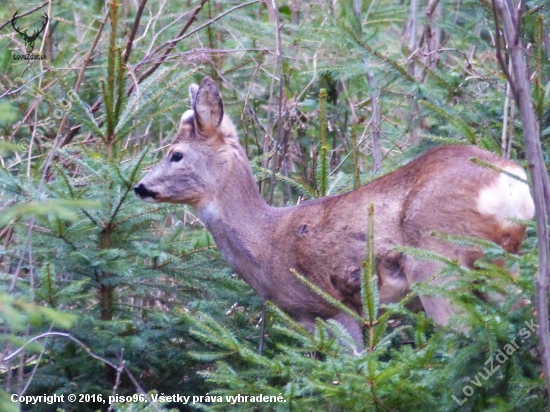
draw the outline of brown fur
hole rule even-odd
[[[136,193],[146,200],[189,204],[195,207],[200,218],[211,232],[226,261],[262,298],[272,301],[311,330],[316,317],[336,319],[343,323],[357,340],[361,340],[361,326],[303,285],[289,270],[293,268],[328,293],[361,315],[360,268],[365,255],[365,234],[368,204],[375,203],[375,242],[380,304],[399,301],[408,293],[411,284],[426,280],[441,268],[440,264],[404,255],[394,250],[394,246],[420,247],[460,261],[462,265],[470,267],[482,255],[478,249],[451,245],[432,237],[431,231],[482,238],[502,245],[508,252],[517,253],[525,235],[525,227],[519,224],[499,221],[498,215],[480,214],[476,202],[481,189],[495,185],[501,174],[493,170],[476,166],[469,158],[476,157],[501,168],[519,168],[516,164],[484,150],[470,146],[451,146],[435,148],[398,170],[346,194],[309,201],[294,207],[274,208],[267,205],[259,193],[245,154],[238,142],[235,129],[230,119],[224,115],[219,91],[211,79],[205,79],[199,88],[192,86],[193,112],[184,113],[178,137],[165,159],[136,186]],[[421,301],[428,315],[443,325],[454,310],[443,298],[420,296]],[[175,152],[182,153],[183,159],[177,162],[170,160]],[[521,204],[530,212],[530,197]]]

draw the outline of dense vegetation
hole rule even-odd
[[[1,411],[20,410],[8,394],[41,395],[65,394],[64,402],[20,406],[28,411],[73,411],[106,410],[109,406],[89,397],[87,402],[68,403],[66,394],[141,395],[151,401],[159,394],[192,396],[188,402],[118,402],[116,411],[191,410],[285,410],[376,411],[469,410],[475,411],[544,410],[548,404],[534,324],[534,282],[538,257],[534,223],[530,221],[521,256],[512,256],[493,244],[472,239],[448,238],[451,243],[477,242],[487,255],[472,271],[447,260],[442,276],[459,273],[459,278],[440,289],[418,284],[414,292],[446,296],[463,309],[449,328],[437,327],[424,314],[407,311],[404,302],[386,307],[385,315],[366,329],[364,353],[353,356],[353,342],[338,323],[319,321],[313,337],[270,303],[266,305],[225,265],[210,236],[190,208],[180,205],[148,205],[135,198],[132,189],[148,167],[159,160],[175,135],[181,113],[189,108],[188,86],[208,75],[219,83],[227,111],[234,120],[266,201],[278,206],[350,190],[396,168],[435,144],[474,144],[526,165],[522,123],[496,56],[498,37],[490,1],[410,1],[369,0],[264,2],[201,1],[51,2],[42,3],[6,1],[0,10],[1,24],[0,157],[0,237]],[[543,0],[524,2],[521,40],[526,50],[536,114],[546,161],[550,153],[550,6]],[[16,10],[22,17],[16,24],[38,30],[42,13],[49,14],[48,27],[36,41],[34,53],[47,55],[44,61],[15,60],[14,54],[24,53],[25,43],[9,22]],[[367,315],[378,308],[372,261],[366,261],[364,274]],[[285,402],[243,403],[230,396],[272,396]],[[481,294],[503,293],[506,297],[499,305],[480,300]],[[420,250],[405,250],[428,259],[443,259]],[[505,262],[503,268],[492,263],[496,258]]]

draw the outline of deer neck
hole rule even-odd
[[[249,165],[240,163],[233,166],[232,173],[227,174],[223,184],[219,185],[219,190],[206,201],[196,207],[198,216],[211,233],[217,245],[228,264],[254,289],[263,296],[262,290],[265,286],[265,282],[260,279],[260,257],[272,233],[270,229],[274,208],[270,207],[261,196]]]

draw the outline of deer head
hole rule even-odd
[[[199,86],[193,84],[190,88],[190,94],[192,109],[185,112],[182,116],[177,136],[164,159],[134,188],[135,192],[142,200],[152,203],[160,202],[185,203],[196,207],[207,203],[219,190],[223,190],[219,182],[229,175],[236,164],[248,165],[245,155],[238,143],[235,127],[229,118],[225,117],[222,100],[217,87],[213,80],[205,78]]]
[[[21,35],[25,43],[26,49],[26,53],[31,54],[34,48],[34,43],[37,38],[44,30],[49,20],[48,15],[44,13],[43,18],[45,19],[42,23],[42,28],[38,30],[34,30],[32,35],[27,34],[27,28],[24,32],[20,31],[20,25],[18,28],[15,24],[16,17],[19,11],[16,11],[11,20],[11,24],[15,31]]]

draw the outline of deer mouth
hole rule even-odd
[[[137,197],[146,202],[155,203],[156,199],[157,193],[146,188],[146,187],[142,182],[134,187],[134,191]]]

